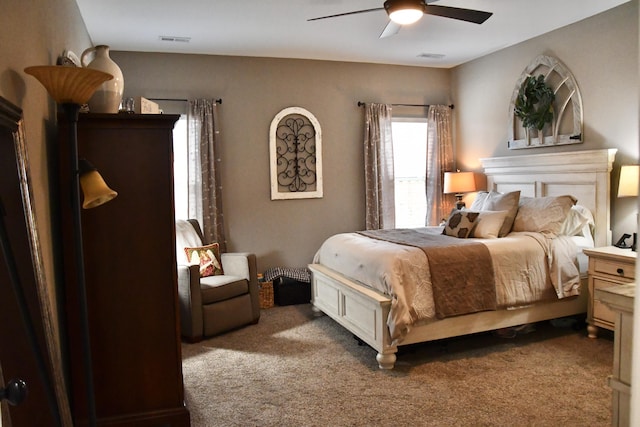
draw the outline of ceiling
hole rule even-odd
[[[438,0],[437,5],[492,11],[494,15],[480,25],[429,15],[391,37],[378,39],[388,20],[384,10],[309,22],[310,18],[379,7],[383,4],[382,0],[86,0],[76,0],[94,45],[107,44],[112,50],[312,59],[392,64],[449,68],[586,18],[629,1],[621,0]],[[162,37],[177,40],[163,42]]]

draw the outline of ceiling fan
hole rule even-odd
[[[390,20],[382,32],[379,37],[382,38],[396,34],[403,25],[408,25],[417,21],[425,14],[438,16],[480,24],[486,21],[493,14],[489,12],[445,6],[429,5],[438,0],[386,0],[382,7],[349,12],[308,19],[308,21],[313,21],[356,14],[385,10],[389,16]]]

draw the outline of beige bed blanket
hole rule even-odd
[[[494,271],[490,254],[486,246],[478,241],[457,238],[443,235],[420,233],[413,229],[387,229],[385,230],[371,230],[357,232],[365,236],[400,244],[413,246],[421,249],[425,254],[427,258],[431,275],[436,317],[440,319],[464,314],[497,309]]]
[[[430,268],[423,251],[418,248],[366,237],[356,233],[342,233],[330,237],[323,243],[312,260],[389,296],[391,300],[391,307],[387,323],[393,341],[399,344],[413,325],[437,320],[435,307]],[[562,236],[553,238],[535,233],[512,233],[500,239],[474,239],[485,244],[489,250],[495,276],[497,305],[499,309],[520,307],[543,301],[555,300],[580,293],[580,277],[576,256],[577,246],[568,238]],[[440,234],[442,229],[422,228],[415,230],[423,233]]]

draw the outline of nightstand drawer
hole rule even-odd
[[[607,322],[613,325],[616,317],[615,313],[604,304],[598,300],[594,298],[593,303],[593,318],[598,320]],[[619,285],[619,283],[602,280],[596,278],[593,280],[594,290],[595,295],[595,289],[600,289],[607,288],[613,286]]]
[[[631,280],[635,278],[635,265],[630,263],[630,264],[623,263],[600,259],[593,259],[594,267],[595,272],[606,274],[619,277],[623,277]]]

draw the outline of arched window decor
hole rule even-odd
[[[523,72],[515,86],[509,107],[508,136],[508,148],[513,149],[543,147],[582,143],[583,115],[581,95],[575,79],[570,71],[558,59],[540,54]],[[544,100],[548,98],[549,92],[553,92],[551,105],[548,110]],[[538,123],[528,127],[522,126],[524,122]],[[542,110],[551,111],[546,116]]]
[[[288,107],[279,112],[271,122],[270,131],[270,154],[271,200],[286,199],[319,198],[323,197],[322,182],[321,139],[321,127],[315,116],[304,108],[296,107]]]

